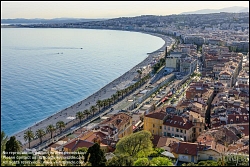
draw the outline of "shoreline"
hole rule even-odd
[[[146,58],[129,70],[117,78],[105,85],[100,89],[84,99],[72,105],[53,114],[44,119],[34,123],[34,124],[20,131],[13,134],[11,135],[16,137],[16,139],[20,141],[23,145],[27,143],[28,142],[25,142],[23,138],[24,132],[30,129],[32,130],[35,135],[36,130],[41,128],[46,130],[46,126],[50,125],[48,124],[52,124],[55,126],[56,122],[60,121],[64,121],[65,124],[73,120],[69,118],[75,117],[76,113],[79,111],[83,111],[86,109],[90,110],[89,109],[91,106],[96,105],[96,101],[105,99],[110,98],[112,94],[116,93],[116,91],[124,88],[130,83],[131,83],[137,74],[137,73],[136,69],[140,68],[149,64],[153,61],[155,55],[158,55],[162,53],[161,50],[165,50],[166,46],[170,46],[172,44],[169,40],[172,38],[171,37],[164,35],[155,33],[145,32],[139,32],[146,34],[162,38],[164,42],[163,46],[156,50],[150,53],[148,53]]]

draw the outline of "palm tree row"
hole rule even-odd
[[[42,142],[43,137],[47,134],[45,133],[50,133],[51,135],[51,139],[53,136],[53,132],[57,130],[55,129],[60,129],[60,134],[65,126],[65,123],[63,121],[59,121],[56,123],[56,127],[52,124],[48,125],[46,128],[46,130],[42,129],[42,128],[37,130],[34,135],[34,132],[30,129],[29,129],[25,132],[24,133],[24,140],[27,141],[28,141],[29,145],[29,149],[30,147],[30,142],[34,139],[39,138],[40,140],[40,145]]]
[[[76,113],[76,119],[79,119],[79,123],[82,123],[82,121],[84,118],[88,118],[88,117],[92,112],[92,117],[97,111],[99,112],[104,109],[108,108],[109,107],[113,104],[114,104],[125,97],[126,96],[134,91],[139,87],[143,85],[150,77],[149,75],[148,75],[144,77],[140,79],[140,80],[126,88],[121,90],[119,90],[109,98],[108,99],[100,100],[97,101],[95,106],[92,106],[88,109],[86,109],[83,111],[82,112],[80,111]]]

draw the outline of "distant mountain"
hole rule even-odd
[[[41,23],[46,24],[46,23],[50,24],[57,23],[71,23],[82,22],[99,21],[103,21],[108,19],[87,19],[79,18],[81,19],[75,18],[61,18],[47,19],[43,19],[39,18],[31,19],[19,18],[15,18],[17,19],[1,19],[1,24],[36,24]]]
[[[180,14],[202,14],[217,13],[223,12],[234,13],[249,12],[249,8],[248,7],[232,6],[234,7],[230,7],[219,9],[205,9],[194,11],[188,12],[184,12]]]

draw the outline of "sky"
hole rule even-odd
[[[249,1],[113,1],[49,1],[1,1],[1,19],[25,18],[29,19],[36,18],[43,18],[47,19],[58,18],[106,18],[129,17],[144,15],[164,15],[179,14],[185,12],[194,11],[204,9],[218,9],[235,6],[249,7]]]

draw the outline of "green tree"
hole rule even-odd
[[[142,72],[141,70],[137,70],[138,76],[141,80]]]
[[[100,113],[100,109],[103,105],[103,102],[100,100],[99,99],[96,103],[97,107],[98,105],[99,111]]]
[[[81,123],[83,118],[84,118],[84,114],[83,113],[79,111],[79,112],[76,113],[76,118],[80,120],[80,124]]]
[[[192,163],[194,162],[189,162],[191,163],[183,163],[182,166],[197,166],[199,165]]]
[[[30,129],[25,132],[24,133],[24,139],[26,142],[27,140],[29,144],[29,148],[30,148],[30,144],[31,140],[32,140],[34,139],[34,135],[33,131],[31,131]]]
[[[93,116],[94,114],[97,110],[97,108],[95,106],[91,106],[90,110],[92,113]]]
[[[154,157],[150,162],[151,165],[149,166],[173,166],[173,164],[170,159],[169,159],[165,157]]]
[[[60,134],[62,132],[62,128],[65,128],[65,123],[63,121],[59,121],[56,123],[56,127],[59,128]]]
[[[146,156],[148,154],[152,151],[152,142],[151,140],[152,136],[150,132],[148,131],[143,130],[129,135],[130,136],[126,136],[119,140],[119,142],[117,143],[115,152],[119,154],[123,154],[128,155],[134,157],[136,157],[139,152],[143,152]]]
[[[107,99],[108,105],[109,106],[110,106],[112,102],[112,99],[110,98]]]
[[[91,164],[93,166],[105,166],[106,159],[103,151],[100,149],[100,145],[97,143],[94,144],[94,145],[89,148],[87,152],[84,156],[84,162],[87,162],[87,159]]]
[[[38,129],[36,132],[36,136],[40,139],[40,143],[42,143],[42,139],[44,135],[45,136],[46,133],[45,132],[43,129]]]
[[[113,104],[114,104],[117,97],[117,94],[113,94],[112,96],[111,94],[112,101],[113,99]]]
[[[118,101],[121,95],[122,94],[120,90],[119,89],[116,93],[117,95]]]
[[[239,155],[239,154],[237,155],[229,155],[225,156],[225,166],[248,166],[249,162],[249,160],[247,156]]]
[[[85,152],[85,154],[88,150],[88,148],[86,147],[81,147],[77,148],[78,149],[74,152],[81,152],[81,153]]]
[[[106,108],[107,105],[108,107],[108,101],[109,100],[105,99],[104,98],[103,103],[104,108]]]
[[[91,112],[87,109],[85,109],[83,113],[85,116],[86,114],[87,119],[88,117],[88,116],[90,113]]]
[[[14,155],[9,153],[11,152],[20,152],[21,150],[21,145],[20,141],[16,140],[15,136],[11,136],[10,139],[6,142],[6,146],[5,151],[6,153],[7,151],[6,156],[11,156]]]
[[[134,162],[134,166],[150,166],[150,162],[148,158],[139,158]]]
[[[8,140],[8,136],[6,136],[4,131],[1,131],[1,154],[2,154],[6,147],[6,143]]]
[[[46,131],[50,133],[51,134],[51,138],[52,140],[53,132],[57,129],[55,129],[54,125],[51,124],[47,126]]]
[[[12,158],[10,157],[6,157],[6,156],[1,154],[1,166],[16,166],[12,160]]]
[[[116,156],[115,156],[106,162],[106,166],[133,166],[134,162],[133,158],[129,156],[125,155],[118,155]]]

